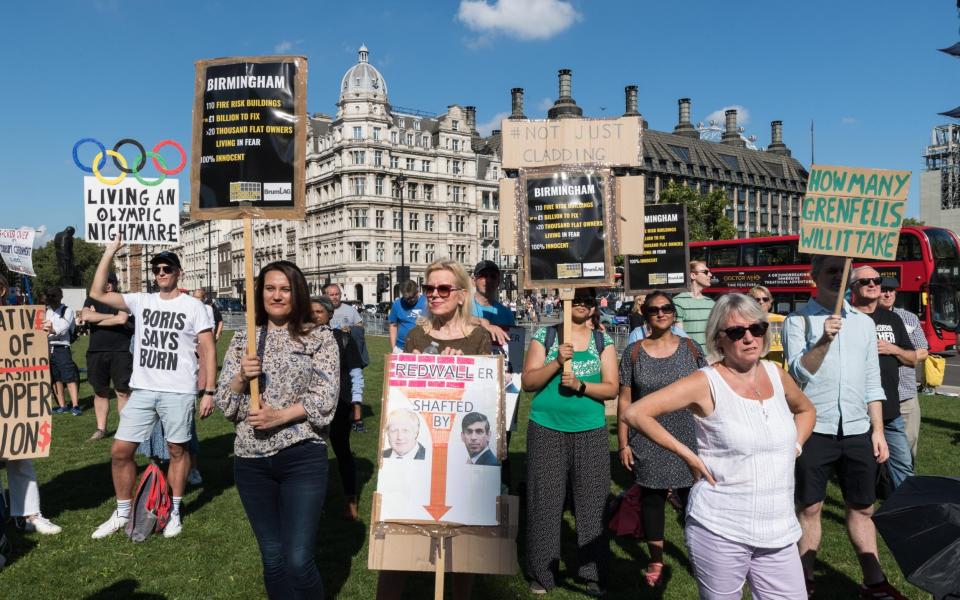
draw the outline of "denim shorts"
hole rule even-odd
[[[114,437],[119,440],[140,443],[149,439],[158,420],[162,423],[165,440],[170,443],[185,444],[191,440],[191,428],[194,416],[196,397],[195,393],[180,393],[133,389],[120,416],[120,423]]]

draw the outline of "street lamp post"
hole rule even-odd
[[[406,251],[404,235],[405,229],[405,224],[403,187],[407,179],[407,177],[401,173],[394,178],[394,185],[398,192],[400,203],[400,226],[401,248],[401,267],[405,267],[405,255]]]

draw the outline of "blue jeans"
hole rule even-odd
[[[315,542],[326,491],[328,466],[326,445],[320,443],[305,442],[285,449],[270,457],[254,458],[235,458],[235,479],[240,498],[257,540],[262,558],[264,583],[269,600],[292,599],[320,599],[324,598],[322,580],[314,559]]]
[[[889,451],[889,457],[887,464],[894,490],[907,478],[914,475],[912,457],[908,440],[906,435],[904,422],[901,416],[884,423],[884,435]]]

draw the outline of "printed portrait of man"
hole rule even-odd
[[[420,417],[413,411],[406,408],[391,411],[387,423],[387,437],[390,448],[383,451],[383,458],[407,460],[423,460],[425,456],[425,447],[417,441],[420,429]]]
[[[486,416],[478,412],[471,412],[464,416],[461,423],[462,430],[461,437],[469,456],[467,463],[486,466],[499,466],[499,462],[494,452],[490,449],[489,444],[491,435],[489,422]]]

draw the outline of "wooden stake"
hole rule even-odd
[[[245,318],[248,337],[247,342],[247,355],[257,355],[257,341],[255,319],[255,305],[254,266],[252,220],[251,216],[245,215],[243,219],[244,223],[244,268],[246,284],[245,288],[246,310]],[[250,396],[250,410],[259,410],[260,406],[259,391],[259,380],[255,378],[249,382]]]
[[[572,343],[572,301],[576,292],[573,288],[560,288],[560,297],[563,302],[563,341],[566,343]],[[564,372],[572,372],[572,359],[564,362],[563,367]]]
[[[843,270],[842,279],[840,284],[839,293],[836,302],[834,313],[835,316],[839,316],[841,313],[852,262],[852,258],[847,257],[845,260]]]
[[[437,549],[435,561],[435,600],[443,600],[444,594],[444,577],[445,571],[443,547],[444,539],[442,535],[435,538],[437,541]]]

